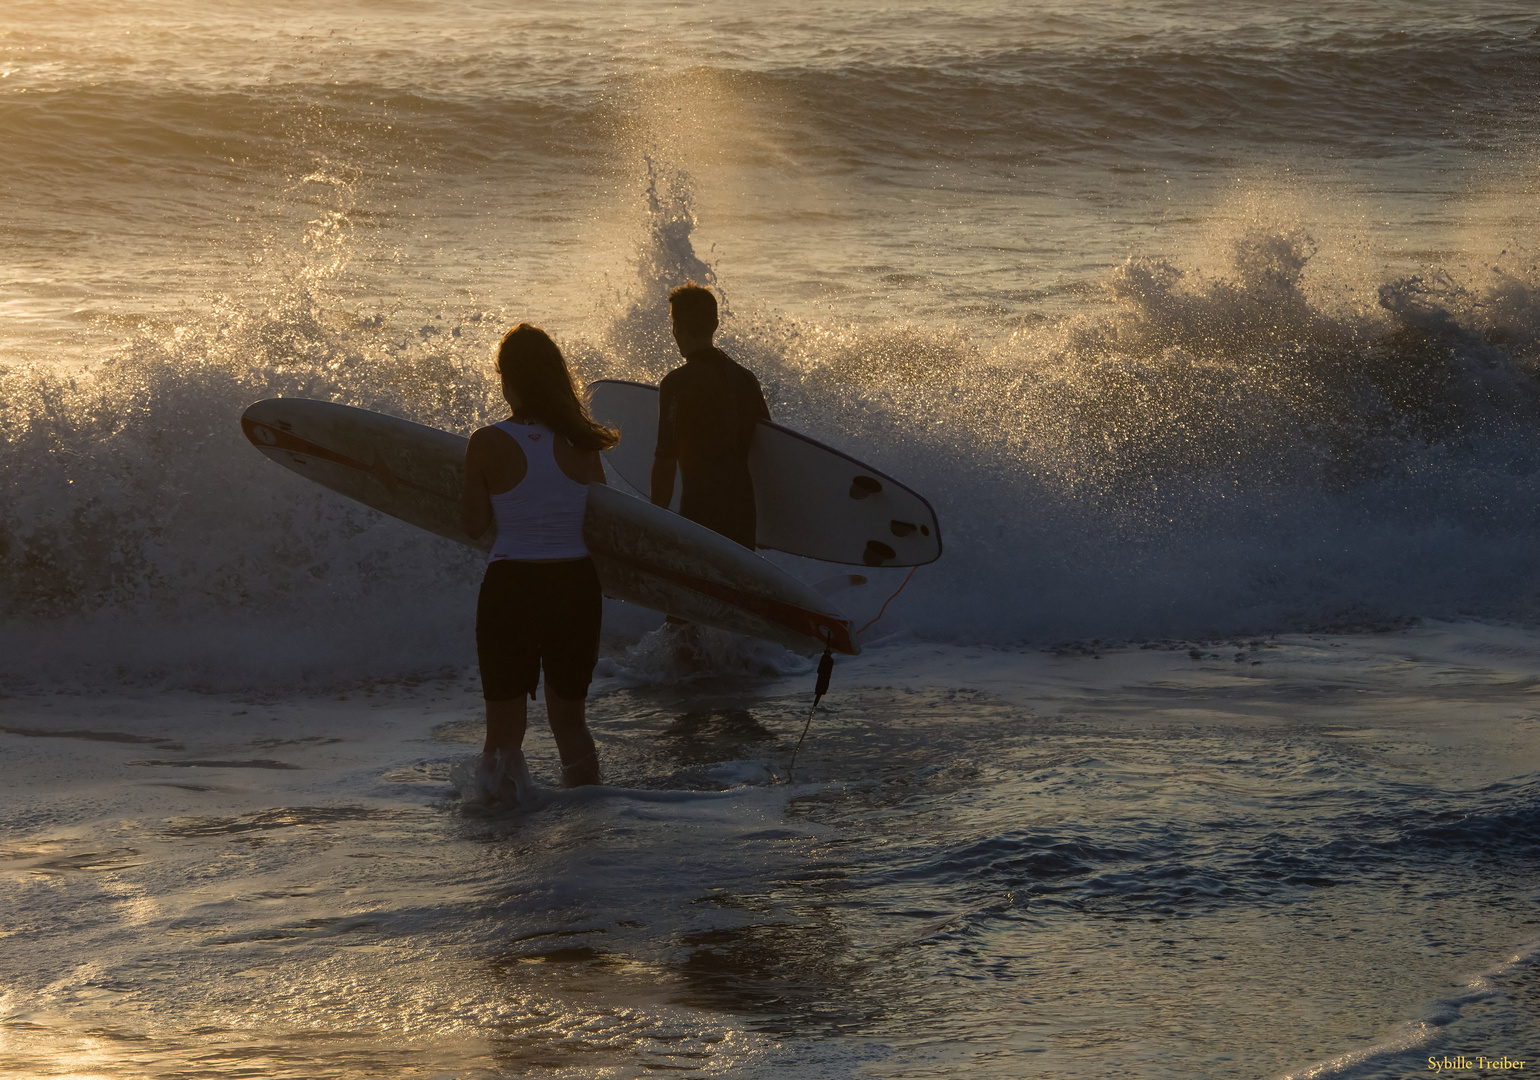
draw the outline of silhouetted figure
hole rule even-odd
[[[691,281],[669,294],[672,332],[686,364],[670,372],[660,383],[658,439],[651,479],[651,502],[667,507],[672,499],[676,465],[682,478],[680,514],[754,550],[756,537],[755,497],[747,460],[756,421],[770,417],[757,377],[711,344],[718,324],[717,303],[711,292]]]
[[[593,422],[577,397],[562,353],[543,331],[525,322],[506,333],[496,359],[511,418],[473,433],[468,445],[461,511],[463,528],[474,539],[496,525],[496,537],[478,599],[476,634],[488,729],[479,776],[484,793],[495,800],[508,797],[526,775],[521,747],[526,727],[526,695],[533,699],[543,668],[549,721],[559,751],[567,787],[600,782],[595,745],[585,723],[585,701],[598,653],[602,605],[599,580],[582,535],[589,483],[606,483],[599,452],[616,444],[616,433]]]

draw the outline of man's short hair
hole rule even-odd
[[[716,299],[711,292],[692,280],[670,292],[669,299],[674,324],[686,333],[710,335],[716,331],[718,324],[718,308]]]

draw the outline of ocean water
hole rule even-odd
[[[742,3],[16,3],[0,22],[0,1076],[575,1076],[1408,1076],[1442,1057],[1540,1059],[1537,558],[1540,507],[1539,15],[1502,3]],[[947,551],[912,577],[887,570],[839,598],[869,631],[864,656],[841,663],[794,772],[787,765],[812,695],[806,658],[719,638],[684,666],[657,643],[653,614],[612,604],[591,708],[609,782],[597,792],[557,791],[548,736],[534,724],[529,752],[543,801],[528,813],[479,818],[459,798],[480,715],[472,636],[476,557],[274,470],[238,433],[240,410],[262,396],[324,397],[464,432],[498,415],[489,349],[514,321],[545,325],[583,378],[656,379],[674,364],[665,293],[692,277],[724,296],[721,344],[761,376],[774,417],[901,477],[936,505]],[[831,568],[776,556],[809,581]]]

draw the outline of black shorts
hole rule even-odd
[[[568,700],[585,698],[598,655],[602,610],[600,584],[591,559],[544,563],[501,560],[489,564],[478,596],[476,637],[484,699],[491,701],[511,701],[527,693],[533,698],[543,666],[548,691]]]

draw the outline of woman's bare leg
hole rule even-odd
[[[489,755],[500,749],[510,753],[521,749],[527,725],[527,702],[523,694],[513,699],[502,701],[485,700],[487,729],[483,752]]]
[[[600,783],[600,776],[595,743],[586,725],[585,712],[586,698],[568,699],[557,696],[546,688],[546,703],[550,724],[562,762],[563,779],[565,786],[572,787]]]

